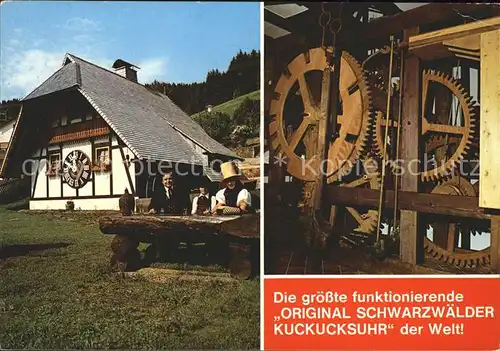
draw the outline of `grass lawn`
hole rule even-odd
[[[82,218],[9,211],[0,206],[0,348],[60,349],[103,348],[138,349],[162,348],[166,349],[195,348],[224,349],[259,348],[259,280],[227,282],[212,280],[188,281],[177,281],[161,284],[121,277],[111,273],[108,268],[111,237],[101,234],[95,219],[88,215]]]
[[[233,115],[234,111],[238,108],[245,98],[249,98],[251,100],[259,100],[260,98],[260,90],[255,91],[238,97],[234,99],[213,107],[212,111],[225,113],[231,116]],[[195,116],[200,113],[192,115]]]

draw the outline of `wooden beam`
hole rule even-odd
[[[364,25],[360,25],[358,30],[341,33],[339,39],[350,41],[354,37],[358,41],[371,41],[377,39],[386,39],[392,34],[400,34],[403,30],[418,26],[422,27],[453,18],[458,18],[483,11],[489,11],[496,13],[500,7],[493,4],[478,4],[456,3],[431,3],[388,17],[384,17],[375,19]]]
[[[418,48],[431,45],[440,44],[445,41],[449,41],[459,39],[473,35],[491,31],[500,28],[500,16],[488,19],[469,23],[457,26],[445,28],[440,30],[412,36],[409,39],[409,50],[412,51]]]
[[[491,265],[493,273],[500,274],[500,216],[494,215],[491,219],[491,251],[490,255],[491,259]]]
[[[452,27],[413,36],[409,38],[409,51],[423,59],[428,60],[437,59],[458,54],[462,56],[469,56],[473,59],[479,57],[480,39],[480,34],[500,28],[500,16],[492,18]]]
[[[478,205],[478,197],[472,197],[449,195],[420,193],[405,191],[398,191],[398,208],[407,212],[422,213],[487,220],[491,218],[485,209],[481,209]],[[375,189],[363,188],[355,188],[327,185],[326,195],[330,204],[346,206],[363,206],[377,209],[380,191]],[[383,209],[393,209],[394,205],[394,190],[384,190],[383,199]],[[408,233],[402,233],[403,237]],[[415,215],[409,214],[413,217]]]
[[[419,163],[414,161],[420,159],[420,145],[421,125],[420,121],[421,89],[422,74],[421,65],[419,58],[408,53],[405,57],[403,79],[402,83],[403,95],[401,138],[402,142],[400,153],[401,158],[407,167],[406,171],[401,176],[401,191],[418,192],[419,188]],[[422,263],[424,258],[423,245],[423,236],[419,234],[418,213],[402,209],[400,216],[400,253],[402,261],[414,264],[418,264]],[[404,32],[404,36],[405,40],[419,32],[419,28],[415,27]]]
[[[500,188],[498,181],[500,177],[500,160],[498,156],[498,152],[500,136],[500,99],[500,30],[497,30],[481,34],[480,91],[480,114],[481,118],[480,129],[480,180],[479,202],[480,206],[485,208],[500,209],[500,198],[498,195]]]
[[[449,40],[443,41],[443,44],[451,49],[457,50],[461,50],[475,52],[480,52],[480,34],[476,34],[474,35],[470,35],[456,39]]]

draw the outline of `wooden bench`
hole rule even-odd
[[[231,216],[209,216],[155,215],[139,214],[131,216],[106,216],[100,218],[99,223],[102,234],[115,235],[110,246],[113,252],[110,265],[122,271],[126,270],[135,264],[141,258],[137,248],[141,242],[152,244],[146,250],[146,261],[153,261],[167,251],[178,248],[179,242],[205,242],[213,247],[228,247],[230,255],[229,265],[231,276],[240,279],[245,279],[258,274],[259,259],[260,213]]]

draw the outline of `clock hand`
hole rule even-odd
[[[83,165],[78,171],[78,173],[76,177],[76,179],[79,179],[81,176],[83,172]]]

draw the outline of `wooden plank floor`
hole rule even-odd
[[[345,274],[367,274],[369,273],[354,269],[344,264],[338,263],[332,260],[319,260],[312,256],[299,251],[288,250],[282,253],[277,264],[276,271],[274,274],[293,275],[316,274],[326,274],[330,275]]]
[[[377,260],[367,253],[362,251],[343,248],[331,253],[326,259],[318,260],[312,253],[308,253],[298,249],[283,249],[275,253],[274,267],[269,267],[266,274],[293,275],[305,275],[309,274],[322,275],[358,275],[383,274],[387,275],[396,274],[469,274],[473,273],[482,274],[488,274],[488,269],[481,269],[477,271],[464,270],[460,268],[447,265],[428,257],[423,265],[414,266],[402,262],[396,257],[387,258],[384,260]]]
[[[342,246],[331,250],[323,260],[318,259],[316,253],[307,251],[301,226],[290,221],[281,221],[278,226],[272,220],[265,232],[273,234],[265,235],[265,265],[264,270],[266,275],[302,275],[306,274],[327,275],[366,275],[375,274],[379,275],[410,274],[489,274],[489,267],[483,267],[479,269],[466,269],[449,265],[430,256],[426,256],[423,264],[415,266],[402,262],[397,254],[383,260],[378,260],[361,248],[355,249]]]

